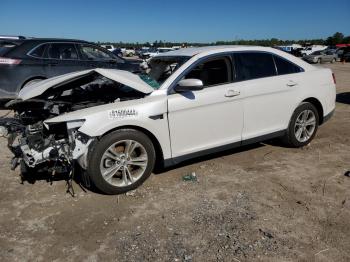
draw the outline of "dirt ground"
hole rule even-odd
[[[21,184],[18,170],[10,171],[9,163],[11,156],[6,147],[6,139],[0,138],[0,261],[328,261],[350,261],[350,178],[346,174],[350,167],[350,64],[321,65],[333,69],[337,79],[337,101],[335,116],[319,129],[316,139],[307,147],[300,149],[289,149],[275,143],[259,144],[192,161],[150,177],[143,186],[128,195],[108,196],[82,190],[78,185],[74,184],[77,196],[73,198],[66,191],[65,180],[50,183],[44,180]],[[195,172],[198,178],[197,182],[183,181],[182,176]]]

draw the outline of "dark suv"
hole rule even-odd
[[[43,39],[37,38],[25,39],[21,38],[15,39],[4,39],[0,38],[0,105],[15,97],[21,88],[25,86],[44,79],[71,72],[76,71],[94,68],[113,68],[135,72],[139,70],[139,65],[136,61],[130,62],[112,53],[107,50],[89,42],[77,40],[51,39]]]

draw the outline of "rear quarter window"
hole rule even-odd
[[[282,75],[289,74],[298,73],[303,71],[303,69],[291,62],[281,57],[274,55],[274,59],[276,66],[278,75]]]
[[[40,45],[34,48],[33,50],[28,53],[28,55],[38,58],[42,58],[44,56],[44,52],[47,46],[47,44],[44,44]]]

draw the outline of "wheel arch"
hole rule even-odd
[[[302,102],[308,102],[314,105],[316,108],[318,112],[319,118],[319,124],[321,125],[323,123],[324,119],[324,112],[323,107],[321,103],[317,98],[313,97],[309,97],[309,98],[303,100]]]
[[[110,130],[109,130],[99,137],[102,137],[108,135],[108,134],[118,130],[125,129],[133,129],[141,132],[145,134],[151,141],[154,147],[156,154],[156,167],[165,165],[164,164],[164,155],[163,150],[156,136],[150,131],[145,128],[135,125],[126,125],[122,126],[119,126]]]

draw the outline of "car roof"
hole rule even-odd
[[[26,57],[26,54],[31,50],[37,46],[41,44],[52,43],[76,43],[89,44],[96,45],[96,44],[81,40],[74,39],[52,38],[28,38],[24,39],[17,40],[7,39],[0,39],[0,43],[4,44],[5,43],[14,44],[16,47],[13,48],[8,50],[7,52],[2,54],[2,56],[10,57],[14,57],[21,58]]]
[[[232,45],[226,45],[224,46],[213,46],[195,47],[183,48],[173,51],[172,51],[165,53],[157,55],[159,56],[189,56],[191,57],[195,55],[203,53],[222,52],[229,51],[233,51],[246,48],[247,50],[251,50],[252,48],[257,50],[261,49],[262,51],[266,51],[266,47],[252,46]]]
[[[88,43],[87,41],[75,39],[71,39],[55,38],[27,38],[20,41],[27,42],[58,42],[81,42]]]

